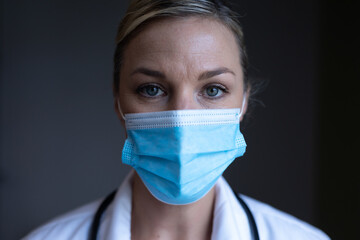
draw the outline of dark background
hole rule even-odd
[[[0,0],[0,42],[1,46],[0,75],[1,144],[0,175],[0,239],[9,240],[19,239],[34,228],[60,214],[102,197],[119,185],[130,168],[121,164],[120,159],[124,133],[114,112],[111,86],[112,78],[112,57],[117,26],[126,9],[126,1],[107,0],[103,1],[17,0]],[[246,0],[237,4],[241,16],[251,64],[251,77],[265,81],[267,86],[257,99],[263,103],[257,106],[241,127],[248,144],[246,156],[235,161],[224,175],[236,190],[279,208],[322,229],[334,239],[356,239],[359,224],[360,202],[359,168],[355,165],[360,159],[357,150],[360,144],[359,135],[359,77],[359,41],[355,1],[307,0],[290,1]]]

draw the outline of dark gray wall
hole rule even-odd
[[[334,0],[323,0],[321,6],[321,21],[320,70],[320,85],[319,98],[320,112],[319,127],[320,137],[319,141],[320,157],[320,173],[318,210],[320,214],[319,223],[335,239],[359,239],[360,213],[360,176],[359,172],[360,120],[359,110],[360,106],[359,82],[360,78],[360,35],[356,32],[360,27],[360,20],[358,12],[357,1],[347,0],[341,2]]]
[[[120,154],[124,135],[113,109],[113,103],[111,86],[112,72],[112,58],[116,28],[119,21],[125,10],[124,4],[118,1],[22,1],[4,0],[2,60],[3,66],[1,93],[2,124],[1,129],[2,142],[1,163],[1,231],[0,239],[17,239],[33,228],[59,214],[103,196],[119,185],[128,169],[120,164]]]
[[[22,236],[38,225],[64,212],[103,196],[120,184],[129,168],[121,164],[120,157],[124,135],[113,109],[111,86],[114,41],[117,25],[125,10],[125,1],[62,1],[58,0],[46,1],[3,0],[1,38],[1,147],[0,178],[1,182],[0,217],[0,239],[13,240]],[[224,175],[235,189],[292,214],[315,225],[319,225],[318,196],[318,102],[318,53],[319,37],[318,24],[319,10],[316,1],[244,1],[238,5],[243,18],[243,23],[251,64],[251,76],[267,80],[268,86],[259,99],[264,103],[265,107],[258,106],[242,127],[248,146],[246,156],[234,162]]]
[[[246,1],[239,5],[240,12],[243,16],[243,22],[250,60],[252,76],[263,78],[267,81],[268,85],[260,98],[266,107],[258,107],[245,125],[244,132],[248,145],[247,153],[244,158],[237,161],[225,174],[237,190],[246,193],[314,224],[316,223],[316,212],[313,205],[316,200],[316,158],[317,152],[315,126],[317,118],[317,97],[316,93],[317,73],[318,10],[316,1]]]

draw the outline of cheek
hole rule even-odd
[[[233,95],[229,98],[223,103],[225,104],[227,108],[239,108],[241,107],[241,103],[242,103],[240,94],[236,94],[238,95]]]
[[[121,108],[121,109],[124,114],[132,112],[133,106],[132,106],[135,101],[133,91],[131,87],[129,87],[125,80],[124,78],[121,78],[119,86],[119,101]]]
[[[226,104],[227,104],[229,108],[239,108],[242,106],[243,94],[243,88],[242,84],[238,84],[233,88],[232,92],[230,92],[229,96],[226,100]]]
[[[120,74],[119,91],[118,96],[119,94],[119,98],[121,109],[124,114],[129,113],[136,112],[134,108],[136,105],[135,91],[133,85],[129,79],[125,77],[127,73],[127,69],[123,67],[122,66]]]
[[[120,100],[121,108],[124,114],[126,113],[130,113],[143,112],[142,110],[143,106],[140,104],[138,102],[135,96],[130,92],[129,92],[124,89],[122,91],[120,88]]]

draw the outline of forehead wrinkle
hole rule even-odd
[[[241,69],[237,69],[235,65],[241,65],[238,56],[238,52],[231,47],[233,44],[237,50],[237,45],[231,32],[219,23],[210,20],[205,22],[201,20],[196,22],[188,21],[181,21],[157,22],[147,28],[131,41],[125,51],[131,48],[131,53],[132,65],[144,65],[163,72],[167,75],[177,76],[178,78],[187,79],[194,78],[194,74],[200,75],[204,71],[222,67],[226,67],[231,69],[236,73],[240,73]],[[199,26],[194,29],[193,22],[195,25],[200,23],[203,27]],[[174,33],[181,33],[178,37]],[[207,27],[212,24],[211,28]]]
[[[151,25],[136,37],[134,38],[132,42],[137,42],[137,47],[139,51],[142,50],[148,51],[150,49],[154,52],[176,52],[176,49],[181,49],[181,53],[185,51],[189,53],[195,54],[199,53],[200,54],[215,48],[219,44],[219,40],[223,42],[232,41],[236,44],[231,32],[219,23],[213,20],[207,20],[205,25],[216,25],[211,28],[204,29],[192,28],[192,22],[189,22],[183,19],[184,20],[172,20],[168,23],[162,22],[157,22]],[[176,27],[170,29],[165,27],[176,23]],[[203,24],[204,20],[194,21],[195,24],[199,23]],[[226,48],[227,44],[222,46],[222,49]],[[205,49],[207,47],[210,49]]]
[[[139,61],[139,65],[143,65],[148,66],[155,69],[163,72],[178,73],[183,73],[180,75],[186,75],[188,76],[192,74],[196,68],[200,68],[199,62],[204,62],[204,59],[212,59],[205,56],[202,60],[198,59],[193,56],[199,56],[204,54],[200,53],[184,54],[183,52],[174,50],[172,51],[163,50],[155,51],[151,51],[146,54],[141,56],[141,60]]]

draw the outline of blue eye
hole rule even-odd
[[[206,94],[211,97],[213,97],[217,96],[220,90],[218,87],[212,86],[207,88],[206,89]]]
[[[158,87],[154,86],[146,86],[145,89],[146,93],[150,96],[156,96],[158,93],[160,89]]]
[[[153,84],[147,84],[149,85],[141,86],[137,89],[137,92],[146,97],[156,97],[160,95],[164,94],[164,92],[160,87]]]
[[[211,84],[213,85],[208,85],[203,91],[203,96],[204,96],[211,99],[216,99],[221,97],[228,92],[227,88],[222,85],[218,84]]]

